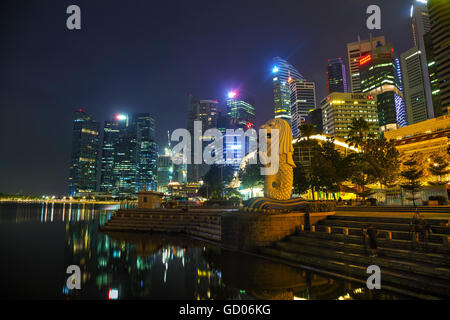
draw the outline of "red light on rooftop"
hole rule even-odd
[[[363,65],[371,61],[372,59],[372,58],[371,54],[368,54],[366,55],[360,58],[362,59],[359,60],[359,64],[362,65]]]

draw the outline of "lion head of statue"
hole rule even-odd
[[[270,120],[260,127],[267,130],[267,154],[269,155],[271,151],[271,147],[272,143],[277,143],[274,141],[275,137],[272,137],[272,129],[278,129],[279,155],[279,159],[292,167],[296,167],[295,166],[292,155],[293,155],[293,149],[292,142],[293,138],[291,128],[288,122],[282,119],[276,118]]]

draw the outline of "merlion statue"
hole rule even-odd
[[[260,129],[267,129],[267,156],[270,158],[272,150],[271,149],[271,144],[276,142],[271,134],[271,129],[277,129],[278,133],[279,149],[278,147],[279,157],[279,169],[275,174],[267,175],[265,177],[264,192],[264,196],[271,199],[280,200],[286,200],[291,199],[293,183],[293,169],[295,166],[292,155],[293,155],[293,149],[292,142],[293,138],[291,129],[289,124],[286,120],[275,118],[277,119],[272,119],[265,123]],[[271,165],[269,163],[266,167]]]
[[[306,205],[305,200],[301,198],[291,198],[292,194],[293,180],[293,168],[296,167],[293,160],[292,132],[288,122],[281,119],[271,119],[260,128],[267,130],[267,153],[259,151],[260,158],[267,160],[263,162],[268,164],[264,167],[267,169],[273,165],[267,159],[274,159],[272,152],[277,152],[271,148],[273,143],[274,147],[278,146],[278,162],[277,170],[273,170],[273,174],[265,175],[264,197],[257,197],[249,199],[247,203],[243,208],[243,211],[250,212],[276,213],[283,212],[300,211],[304,209]],[[278,140],[275,142],[276,135],[271,133],[273,129],[278,129]]]

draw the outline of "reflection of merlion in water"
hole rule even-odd
[[[293,183],[293,169],[295,166],[293,159],[292,132],[289,124],[287,121],[280,119],[271,119],[260,128],[262,129],[266,129],[268,134],[267,142],[268,146],[267,152],[270,158],[270,149],[272,138],[270,134],[272,129],[278,129],[279,133],[278,135],[279,145],[279,170],[274,174],[265,176],[264,196],[276,200],[286,200],[291,199]]]

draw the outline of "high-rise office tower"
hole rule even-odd
[[[405,100],[406,110],[408,122],[409,125],[423,121],[433,117],[429,114],[428,101],[428,97],[426,93],[426,87],[425,82],[429,83],[429,77],[424,78],[423,71],[423,59],[424,53],[416,46],[400,55],[403,73],[403,77]]]
[[[290,84],[291,100],[291,128],[294,139],[299,136],[299,127],[305,122],[307,117],[310,112],[316,109],[316,101],[315,84],[316,83],[302,80],[292,80],[288,83]]]
[[[110,193],[114,196],[122,198],[132,196],[139,191],[155,191],[157,187],[156,185],[157,169],[157,145],[154,139],[155,125],[155,121],[153,117],[146,113],[140,113],[132,117],[131,122],[128,115],[123,114],[119,114],[115,116],[114,120],[105,122],[103,139],[101,181],[100,186],[101,191]]]
[[[189,95],[189,99],[187,128],[191,135],[191,160],[187,166],[187,178],[188,182],[199,182],[209,169],[209,166],[202,161],[201,163],[195,163],[196,158],[194,153],[197,148],[197,152],[202,152],[207,145],[211,143],[210,141],[203,141],[204,139],[203,133],[210,128],[217,128],[218,114],[218,100],[200,100],[196,99],[191,95]],[[202,132],[195,132],[194,121],[200,121],[202,125]],[[200,139],[195,140],[195,135]]]
[[[129,119],[128,115],[118,115],[117,118],[121,121],[123,121],[114,147],[113,185],[113,195],[122,198],[128,197],[132,195],[136,192],[137,152],[137,144],[135,128],[134,124]]]
[[[313,125],[316,133],[323,133],[323,123],[322,110],[321,108],[317,108],[309,113],[307,117],[305,122],[309,124]]]
[[[157,187],[157,174],[158,146],[155,140],[155,121],[154,117],[147,113],[140,113],[135,115],[134,120],[134,124],[136,132],[137,153],[136,174],[136,191],[156,191]]]
[[[108,193],[112,193],[114,186],[114,177],[113,173],[114,165],[115,147],[118,141],[119,133],[122,126],[124,126],[124,122],[117,119],[110,121],[105,121],[103,132],[103,140],[101,162],[100,189],[100,191]]]
[[[441,105],[441,101],[439,84],[439,80],[437,76],[436,65],[436,61],[434,56],[432,40],[431,36],[431,32],[428,32],[424,37],[425,47],[426,51],[425,52],[427,60],[428,71],[429,75],[429,79],[431,90],[433,109],[434,113],[434,117],[438,117],[443,115],[443,111]]]
[[[376,95],[357,93],[331,93],[322,104],[323,133],[329,135],[335,136],[340,138],[347,139],[351,124],[353,118],[363,118],[368,122],[371,134],[378,135],[379,131],[378,120],[378,115],[376,99]]]
[[[285,60],[279,57],[275,57],[273,60],[273,66],[272,70],[273,80],[273,88],[274,110],[274,117],[283,119],[289,122],[291,121],[291,112],[290,107],[291,103],[290,98],[290,90],[289,83],[290,79],[295,80],[304,80],[304,77],[290,64]]]
[[[391,45],[387,45],[379,47],[373,49],[372,53],[362,57],[359,62],[361,92],[377,96],[377,103],[379,120],[379,124],[382,132],[407,125],[406,111],[403,96],[399,67],[398,63],[394,57],[394,51]]]
[[[327,80],[327,88],[328,94],[335,92],[344,92],[344,93],[348,92],[346,73],[346,68],[342,58],[337,58],[335,59],[329,59],[326,72]]]
[[[359,63],[361,58],[368,55],[372,53],[373,49],[377,47],[384,46],[386,43],[385,37],[383,36],[376,37],[369,40],[360,40],[358,35],[358,42],[348,43],[347,45],[348,55],[348,59],[350,75],[351,85],[351,89],[353,93],[361,92],[360,65]]]
[[[96,191],[97,183],[97,172],[99,149],[99,123],[93,120],[91,116],[79,109],[74,115],[72,134],[72,147],[69,177],[69,195],[74,196],[80,193],[87,193]]]
[[[254,126],[255,115],[255,111],[253,99],[249,98],[245,98],[240,96],[239,92],[235,91],[228,92],[228,99],[226,100],[227,112],[227,116],[231,124],[232,124],[238,127],[247,128]]]
[[[422,115],[418,118],[423,119],[426,115],[426,119],[434,117],[434,112],[430,81],[430,77],[427,62],[426,50],[425,35],[430,32],[430,24],[428,11],[426,1],[419,1],[415,0],[411,7],[411,21],[413,37],[415,47],[404,54],[409,56],[415,52],[419,52],[413,60],[420,59],[420,66],[415,63],[415,68],[420,67],[420,75],[422,78],[424,97],[422,102],[425,106],[426,110],[420,112]],[[406,88],[406,78],[405,81],[405,94],[407,109],[408,107],[408,99],[409,93],[406,92],[407,90],[417,92],[418,88]],[[408,124],[416,123],[418,121],[412,121]],[[416,108],[415,112],[417,117],[418,110]],[[415,118],[408,115],[408,119]],[[411,69],[411,62],[410,60],[409,65]]]
[[[167,193],[168,191],[168,186],[170,182],[172,182],[173,169],[173,165],[170,154],[168,153],[164,153],[166,154],[162,154],[158,155],[157,174],[157,186],[158,184],[157,191],[160,192]]]
[[[428,0],[427,4],[429,15],[431,34],[431,38],[433,49],[433,53],[436,66],[436,74],[439,84],[439,90],[442,114],[448,114],[448,109],[450,106],[450,28],[450,1],[446,0]]]

